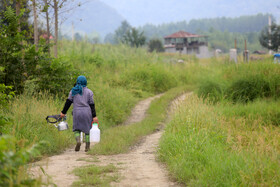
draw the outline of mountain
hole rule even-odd
[[[233,0],[229,1],[219,0],[144,0],[87,0],[86,3],[76,9],[62,26],[63,33],[71,36],[72,21],[74,24],[75,32],[91,34],[90,33],[98,32],[102,38],[109,33],[113,33],[121,24],[122,20],[126,20],[134,27],[140,27],[147,24],[160,25],[185,21],[190,23],[194,20],[217,18],[231,18],[233,19],[241,16],[250,15],[256,15],[260,13],[264,14],[268,13],[274,15],[275,18],[280,18],[279,0]]]
[[[85,33],[89,34],[94,32],[98,32],[103,38],[107,33],[114,32],[121,24],[121,23],[124,19],[115,9],[102,2],[98,0],[94,0],[86,3],[81,6],[82,7],[77,7],[63,24],[62,28],[62,32],[70,36],[72,35],[72,21],[74,25],[74,32]]]
[[[280,19],[280,4],[279,0],[229,0],[231,1],[225,0],[100,0],[103,2],[114,8],[133,26],[140,26],[148,23],[155,24],[160,24],[165,23],[182,21],[184,20],[189,21],[192,19],[208,18],[227,17],[238,17],[244,15],[254,15],[260,13],[267,14],[265,13],[273,14],[276,18]]]

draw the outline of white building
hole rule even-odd
[[[174,33],[165,37],[164,38],[164,44],[165,52],[170,53],[192,54],[194,54],[199,58],[208,58],[212,56],[213,56],[213,54],[209,52],[208,47],[207,36],[199,35],[194,34],[183,31],[179,31],[179,32]]]

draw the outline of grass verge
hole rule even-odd
[[[206,104],[195,96],[191,96],[188,100],[187,98],[184,103],[176,113],[172,121],[168,125],[160,143],[159,156],[162,161],[167,164],[171,174],[179,181],[188,186],[280,186],[280,173],[279,158],[280,152],[279,141],[280,129],[272,125],[268,124],[265,126],[260,123],[260,119],[251,120],[245,117],[225,116],[221,110],[216,106]]]

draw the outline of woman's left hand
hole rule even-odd
[[[65,113],[64,115],[61,111],[60,118],[64,118],[65,117]]]

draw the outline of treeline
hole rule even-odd
[[[226,17],[206,19],[194,19],[188,22],[184,21],[179,22],[175,23],[170,23],[158,25],[147,24],[142,27],[138,28],[143,31],[148,38],[158,37],[162,37],[178,31],[182,30],[193,33],[198,33],[208,31],[212,28],[219,31],[224,31],[241,33],[256,32],[260,32],[264,27],[268,25],[268,20],[269,14],[259,14],[255,15],[247,16],[243,16],[236,18],[226,18]]]
[[[200,19],[191,20],[190,22],[183,21],[175,23],[171,23],[158,25],[147,24],[142,27],[139,27],[139,30],[143,31],[148,41],[153,38],[158,38],[163,41],[163,37],[182,30],[192,33],[207,35],[208,37],[209,47],[213,49],[220,49],[224,52],[228,52],[229,49],[234,47],[234,42],[236,38],[237,42],[237,49],[240,51],[244,50],[245,46],[245,39],[247,43],[247,47],[251,52],[262,49],[259,40],[260,31],[268,25],[268,20],[269,14],[258,14],[256,15],[247,16],[243,16],[236,18],[229,18],[221,17],[223,18]]]
[[[159,39],[164,43],[164,37],[173,33],[177,32],[181,30],[186,31],[192,33],[200,34],[208,36],[209,47],[213,49],[220,49],[224,52],[228,52],[229,49],[234,47],[235,40],[237,40],[237,49],[240,51],[244,50],[245,46],[245,41],[246,39],[247,49],[253,52],[253,51],[262,49],[259,40],[260,31],[264,29],[268,24],[268,20],[269,14],[258,14],[256,15],[247,16],[243,16],[236,18],[226,18],[226,17],[206,19],[196,19],[189,22],[183,21],[175,23],[169,23],[158,25],[147,24],[141,27],[136,28],[138,32],[143,34],[148,42],[155,38]],[[119,30],[125,31],[126,27],[122,24],[115,32],[107,35],[104,40],[105,43],[109,43],[116,44],[116,38],[119,38]],[[129,26],[130,26],[128,22],[124,22]]]
[[[207,35],[208,37],[208,46],[212,49],[219,49],[223,52],[228,52],[229,50],[230,49],[235,47],[235,39],[236,41],[237,52],[242,52],[245,48],[245,39],[246,41],[246,47],[251,53],[257,50],[264,50],[259,41],[260,32],[252,32],[244,33],[232,32],[216,30],[212,28],[208,31],[204,32],[199,32],[199,34]]]

